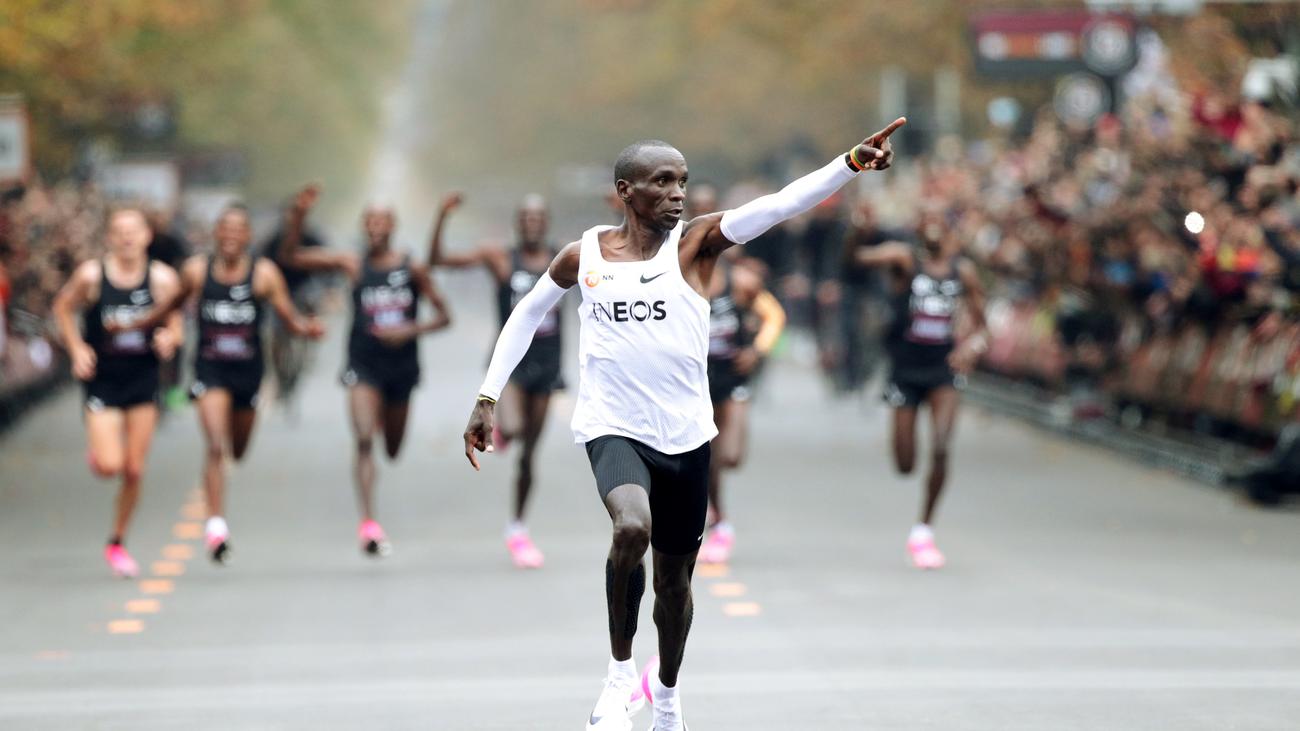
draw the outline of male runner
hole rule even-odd
[[[151,262],[146,254],[152,235],[143,211],[125,207],[109,214],[105,257],[80,264],[53,302],[53,312],[71,360],[74,376],[85,383],[84,411],[91,471],[100,478],[121,477],[113,525],[104,556],[115,576],[131,578],[138,574],[138,566],[122,544],[138,499],[149,448],[158,418],[159,362],[172,359],[183,339],[180,313],[171,313],[164,327],[138,326],[155,302],[168,301],[178,295],[181,286],[174,270],[160,262]],[[83,326],[76,323],[76,312],[83,312]]]
[[[915,464],[915,434],[918,407],[926,403],[930,406],[932,447],[931,462],[919,523],[913,526],[906,545],[914,566],[924,569],[939,569],[946,559],[936,546],[931,526],[936,506],[946,481],[950,440],[955,424],[960,398],[957,386],[987,348],[983,290],[973,264],[960,255],[960,242],[937,215],[925,215],[919,227],[920,251],[897,241],[857,250],[856,259],[861,266],[888,266],[892,269],[894,288],[894,320],[886,339],[893,366],[884,397],[893,408],[893,449],[896,468],[903,474],[910,474]],[[973,325],[973,332],[958,345],[954,326],[958,305],[962,301]]]
[[[374,488],[376,469],[372,451],[376,431],[382,430],[389,459],[397,458],[405,436],[411,393],[419,381],[418,337],[450,325],[449,312],[426,267],[412,263],[409,255],[392,249],[391,240],[397,218],[392,208],[370,207],[363,212],[362,222],[368,246],[364,258],[351,253],[301,248],[303,225],[320,192],[316,186],[307,186],[296,196],[286,229],[281,261],[307,271],[340,271],[347,275],[352,285],[353,318],[348,341],[347,364],[340,380],[347,389],[355,445],[354,476],[357,485],[361,521],[357,532],[364,552],[371,556],[386,556],[392,549],[385,532],[374,517]],[[419,297],[426,299],[433,307],[436,315],[426,322],[418,322]]]
[[[163,310],[177,309],[185,298],[197,301],[198,339],[191,392],[205,439],[203,479],[209,517],[205,526],[205,543],[213,562],[224,565],[229,557],[229,529],[224,516],[225,464],[228,457],[241,461],[250,442],[264,369],[261,329],[264,303],[269,303],[294,335],[319,339],[324,332],[316,318],[302,316],[293,305],[279,268],[268,259],[248,255],[252,234],[248,211],[238,204],[223,210],[215,226],[215,254],[194,256],[185,263],[181,273],[183,295]]]
[[[751,258],[736,258],[715,269],[710,291],[710,334],[708,356],[708,374],[717,435],[713,440],[709,484],[709,500],[712,519],[708,535],[699,552],[699,560],[704,563],[727,563],[734,545],[734,530],[726,514],[721,493],[721,472],[739,467],[743,463],[747,442],[749,401],[751,397],[750,381],[761,362],[774,348],[786,322],[785,311],[773,295],[764,288],[763,263]]]
[[[146,211],[146,218],[151,230],[152,236],[147,252],[149,259],[165,264],[174,271],[178,272],[186,259],[190,256],[191,246],[175,229],[171,223],[171,217],[167,212],[157,209]],[[181,365],[178,358],[170,358],[159,363],[159,385],[161,406],[167,411],[179,410],[185,404],[185,392],[181,384]]]
[[[534,334],[532,344],[512,374],[503,394],[496,446],[504,448],[506,441],[520,436],[521,442],[511,517],[505,532],[505,542],[514,563],[519,568],[541,568],[545,557],[532,541],[523,520],[534,479],[534,456],[545,422],[552,393],[564,387],[561,369],[561,319],[558,305],[548,312]],[[446,198],[431,244],[430,265],[454,268],[484,267],[497,284],[497,309],[503,326],[514,308],[536,285],[558,252],[547,244],[548,214],[544,200],[538,195],[526,195],[517,212],[518,246],[509,250],[492,246],[481,246],[463,253],[442,254],[442,225],[445,215],[460,205],[462,197],[455,195]]]
[[[681,731],[684,727],[676,685],[693,610],[690,582],[705,526],[710,443],[715,434],[707,383],[708,315],[707,287],[720,254],[736,244],[747,242],[779,222],[809,209],[866,169],[885,169],[892,158],[887,136],[906,122],[901,118],[829,164],[774,193],[727,212],[682,222],[688,172],[683,154],[662,141],[640,141],[623,150],[615,165],[615,184],[626,218],[620,226],[596,226],[562,249],[538,284],[516,307],[503,329],[464,435],[466,457],[477,470],[476,452],[491,449],[495,402],[545,316],[569,288],[581,282],[580,339],[581,378],[573,422],[575,441],[585,443],[599,492],[612,521],[613,539],[606,565],[606,588],[611,654],[604,689],[587,723],[587,729],[629,729],[632,712],[646,699],[638,694],[632,646],[645,579],[643,553],[653,546],[655,606],[661,660],[656,673],[641,684],[650,690],[655,731]]]
[[[295,397],[299,380],[307,364],[308,351],[307,343],[293,336],[278,318],[272,318],[269,339],[270,362],[275,377],[277,401],[283,404],[290,418],[295,418],[297,413]],[[286,264],[281,255],[284,245],[286,223],[292,212],[293,201],[286,206],[281,224],[261,246],[261,255],[277,263],[284,277],[290,297],[298,311],[311,315],[317,313],[322,295],[321,279],[312,273]],[[300,246],[304,248],[319,248],[325,245],[323,240],[310,230],[304,230],[300,237]]]

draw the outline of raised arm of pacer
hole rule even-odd
[[[284,237],[275,261],[276,265],[310,271],[341,271],[353,278],[359,275],[360,261],[352,253],[303,248],[302,241],[305,221],[320,196],[320,187],[315,184],[307,184],[296,195],[285,220]]]
[[[790,183],[779,191],[763,196],[722,214],[717,223],[706,235],[703,246],[706,251],[716,253],[736,244],[743,244],[756,238],[777,224],[806,212],[833,194],[864,170],[885,170],[892,164],[893,150],[888,138],[906,123],[906,119],[901,117],[819,169]]]

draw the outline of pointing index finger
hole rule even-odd
[[[908,120],[904,117],[899,117],[882,130],[869,138],[878,144],[883,142],[898,129],[905,125]]]

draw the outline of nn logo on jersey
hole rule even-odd
[[[592,319],[596,322],[660,321],[666,319],[665,301],[657,300],[652,303],[640,300],[630,302],[618,301],[604,303],[600,302],[593,302],[591,311]]]
[[[585,275],[583,279],[584,284],[590,288],[595,288],[601,281],[612,281],[615,275],[608,274],[601,275],[597,270],[590,270]]]

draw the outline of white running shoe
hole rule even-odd
[[[658,685],[659,656],[655,655],[649,660],[643,670],[640,681],[640,689],[645,699],[651,704],[653,711],[653,716],[649,731],[689,731],[682,717],[680,697],[674,698],[671,703],[655,703],[653,692]]]
[[[640,690],[638,680],[635,676],[630,677],[606,676],[602,692],[590,715],[586,725],[586,731],[630,731],[633,727],[631,718],[645,705],[645,699]]]

